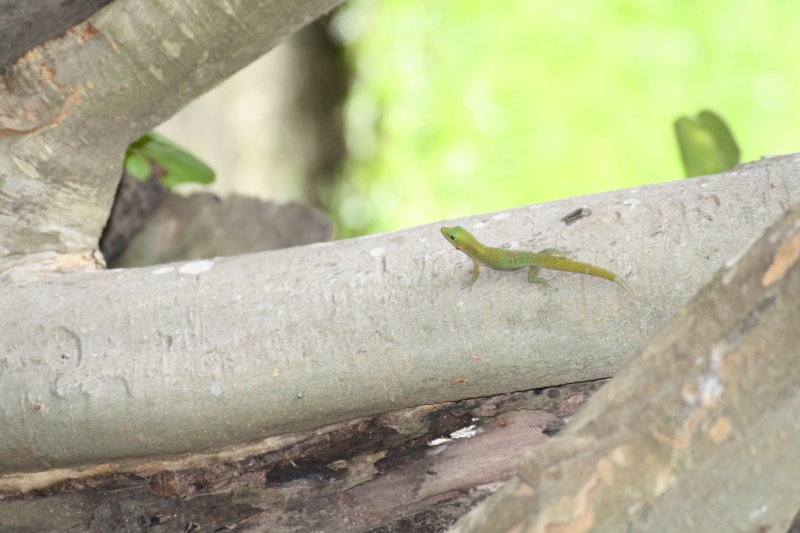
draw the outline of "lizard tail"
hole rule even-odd
[[[605,279],[615,283],[627,292],[629,296],[635,300],[635,295],[626,282],[621,278],[612,272],[596,266],[572,260],[565,257],[548,255],[541,258],[539,262],[539,266],[549,269],[578,273]]]

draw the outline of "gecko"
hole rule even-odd
[[[459,250],[468,255],[473,260],[474,268],[468,287],[477,280],[481,263],[494,270],[514,270],[529,267],[528,281],[550,287],[549,283],[544,279],[537,276],[541,268],[579,273],[610,280],[618,285],[623,289],[635,300],[635,295],[625,281],[611,271],[592,265],[572,260],[565,257],[563,252],[555,248],[549,248],[539,252],[519,251],[486,246],[478,241],[471,233],[459,226],[441,228],[442,235]]]

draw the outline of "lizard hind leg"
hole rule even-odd
[[[530,283],[534,283],[542,285],[549,288],[551,287],[548,281],[543,278],[537,276],[540,270],[540,267],[534,266],[530,266],[528,274],[528,280]]]

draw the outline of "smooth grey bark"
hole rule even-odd
[[[484,271],[473,288],[465,290],[472,262],[443,240],[436,225],[351,240],[216,260],[130,270],[67,274],[58,278],[0,290],[4,310],[0,317],[0,464],[8,482],[17,473],[136,458],[148,458],[237,445],[272,435],[315,428],[329,423],[406,407],[613,376],[633,352],[701,287],[701,283],[800,197],[797,155],[771,159],[732,173],[566,200],[458,221],[487,243],[535,249],[557,246],[572,250],[576,258],[610,268],[625,277],[638,296],[636,303],[608,281],[573,274],[544,272],[557,288],[548,290],[525,282],[525,274]],[[594,214],[568,227],[560,218],[583,205]]]
[[[799,202],[742,255],[731,259],[681,312],[668,322],[606,387],[597,393],[561,433],[517,465],[517,476],[450,530],[456,532],[632,531],[786,531],[800,507],[796,473],[800,470],[800,425],[796,414],[800,411],[800,345],[796,336],[800,318],[800,206]]]
[[[124,153],[129,143],[173,114],[176,110],[270,49],[287,35],[334,7],[340,0],[264,0],[175,2],[164,0],[117,0],[62,36],[32,50],[10,68],[0,82],[0,154],[0,189],[0,283],[27,281],[54,272],[102,268],[103,260],[95,251],[119,178]]]

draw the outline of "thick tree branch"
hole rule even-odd
[[[198,96],[267,51],[287,35],[337,5],[340,0],[244,0],[240,2],[143,0],[117,0],[62,36],[33,49],[8,70],[0,82],[0,154],[0,176],[5,184],[0,199],[0,282],[28,280],[47,272],[97,268],[103,261],[93,253],[108,215],[121,170],[122,157],[128,144]]]
[[[151,268],[65,275],[57,279],[0,290],[0,301],[15,313],[0,313],[0,424],[0,466],[9,473],[219,448],[399,408],[608,377],[699,288],[705,279],[766,227],[791,202],[800,201],[800,181],[795,158],[785,156],[734,173],[569,200],[459,221],[487,242],[532,248],[565,247],[582,260],[605,266],[625,276],[640,300],[634,303],[612,283],[584,276],[547,272],[557,288],[550,290],[527,284],[524,274],[485,271],[470,291],[463,288],[472,264],[443,240],[435,225],[389,234],[239,257]],[[568,227],[561,220],[564,215],[586,204],[594,215]]]

